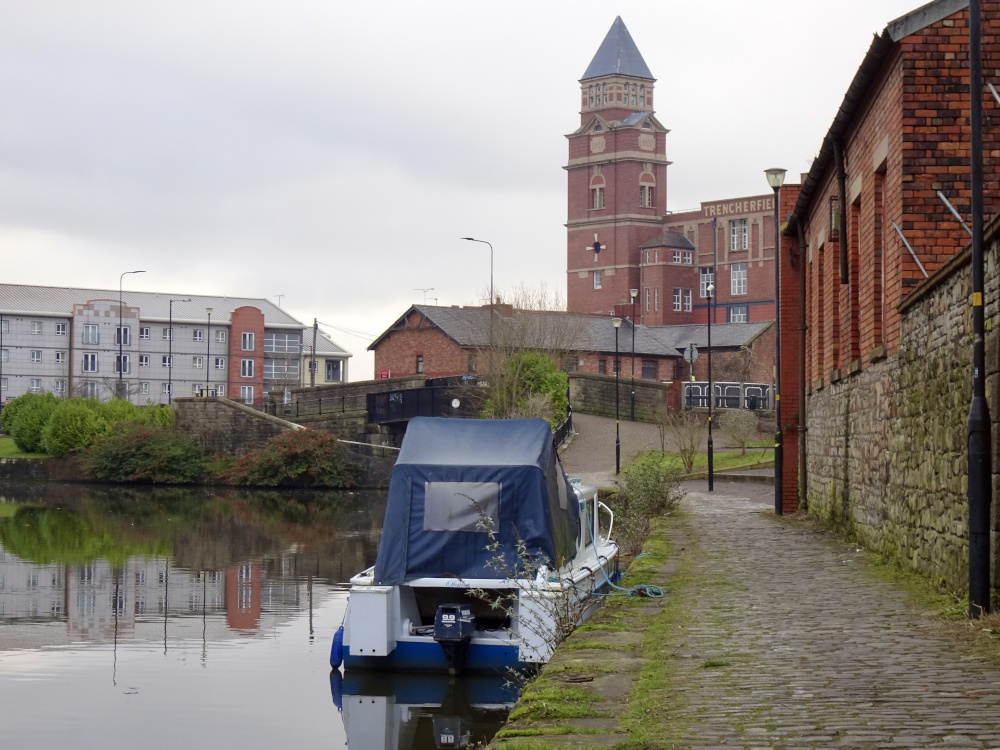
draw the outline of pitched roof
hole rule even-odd
[[[352,356],[349,352],[338,345],[328,336],[324,332],[319,332],[316,343],[316,355],[343,355]],[[303,352],[309,352],[311,355],[312,345],[312,340],[311,333],[307,330],[304,335],[303,344]]]
[[[505,341],[516,335],[526,348],[589,352],[615,352],[615,330],[610,316],[599,316],[553,311],[516,311],[511,317],[505,317],[498,312],[493,313],[493,335],[502,337]],[[405,330],[406,319],[416,311],[463,348],[488,348],[490,341],[490,310],[478,307],[443,307],[423,305],[413,305],[388,329],[369,345],[368,349],[372,350],[393,332]],[[635,327],[635,353],[664,357],[678,357],[681,353],[659,336],[653,334],[649,328],[640,325]],[[629,321],[624,320],[619,335],[619,351],[631,351],[631,330]]]
[[[662,234],[642,245],[640,249],[646,249],[664,247],[686,250],[694,250],[695,246],[687,237],[681,234],[673,232],[663,232]]]
[[[712,348],[740,347],[748,345],[768,328],[773,325],[773,320],[753,323],[729,323],[712,325]],[[667,344],[678,350],[682,350],[692,343],[699,347],[707,347],[707,327],[704,323],[650,327],[649,330],[651,334],[659,337]]]
[[[267,299],[152,292],[140,292],[123,289],[122,300],[124,304],[139,308],[141,318],[167,321],[170,317],[169,300],[190,299],[190,302],[173,302],[173,319],[178,322],[207,320],[206,307],[213,307],[212,320],[221,323],[228,320],[233,310],[245,306],[256,307],[264,313],[266,326],[303,329],[303,324]],[[72,316],[74,304],[81,304],[91,300],[118,300],[119,290],[0,284],[0,313],[47,316]]]
[[[581,81],[608,75],[623,75],[651,80],[655,80],[620,16],[618,15],[583,76]]]

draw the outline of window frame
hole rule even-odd
[[[699,294],[700,298],[708,298],[708,286],[714,283],[715,272],[713,267],[700,267],[699,282]]]
[[[682,312],[682,292],[681,288],[673,288],[673,312]]]
[[[100,326],[97,324],[85,323],[82,327],[82,345],[91,345],[91,346],[100,344]]]
[[[255,344],[256,340],[254,331],[241,331],[241,351],[256,351]]]
[[[240,371],[240,377],[245,378],[255,378],[255,360],[252,358],[241,358]]]
[[[59,336],[63,336],[67,335],[68,329],[68,324],[64,322],[62,323],[55,323],[55,335]]]
[[[192,329],[192,342],[204,342],[204,329]]]
[[[82,372],[87,373],[95,373],[99,372],[99,358],[97,352],[84,352],[82,355]]]
[[[603,285],[603,271],[600,269],[595,269],[593,273],[593,290],[601,290]]]
[[[42,350],[30,350],[30,364],[42,364]]]
[[[733,296],[746,296],[748,286],[747,271],[747,263],[743,262],[741,263],[734,263],[730,266],[731,282],[731,287],[730,294]]]
[[[691,289],[683,289],[683,302],[684,312],[692,312],[693,308],[692,291]]]

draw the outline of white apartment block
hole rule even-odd
[[[167,404],[175,397],[208,394],[226,396],[259,407],[270,390],[309,385],[309,365],[316,359],[316,384],[346,381],[348,360],[352,355],[325,336],[318,337],[315,356],[312,352],[312,330],[266,299],[124,291],[109,290],[0,284],[0,401],[5,402],[27,392],[51,392],[59,396],[85,396],[107,400],[119,394],[137,404]]]

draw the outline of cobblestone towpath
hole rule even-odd
[[[865,553],[802,519],[773,517],[773,489],[767,486],[727,483],[708,494],[703,483],[689,483],[681,517],[671,520],[666,535],[672,546],[666,561],[650,571],[651,580],[669,590],[667,598],[624,607],[605,606],[592,623],[561,646],[539,682],[587,690],[594,696],[591,717],[552,721],[540,713],[533,733],[531,720],[512,722],[509,743],[527,742],[535,746],[700,748],[1000,748],[1000,670],[981,661],[950,635],[931,612],[922,611],[899,586],[876,575]]]

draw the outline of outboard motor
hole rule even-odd
[[[447,662],[450,675],[456,675],[461,671],[476,624],[475,618],[472,614],[470,606],[462,604],[440,604],[435,614],[434,631],[434,639],[442,648]]]

